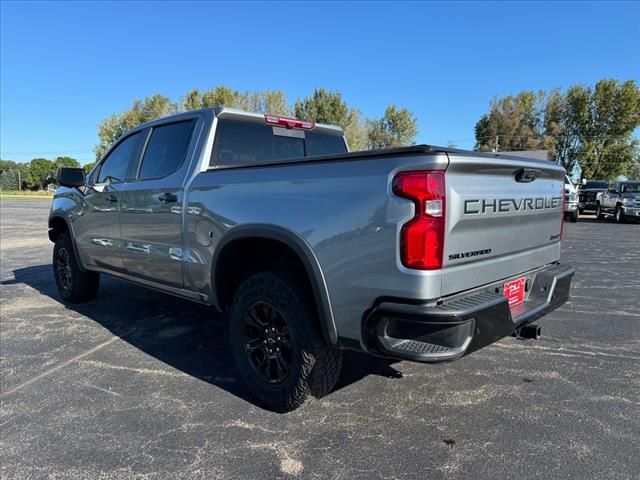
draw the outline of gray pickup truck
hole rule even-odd
[[[599,220],[604,219],[606,214],[611,214],[617,223],[623,223],[629,220],[640,220],[640,181],[619,181],[612,182],[606,190],[598,195],[596,202],[596,215]]]
[[[332,390],[339,375],[343,349],[353,349],[389,358],[425,362],[452,361],[510,335],[537,339],[540,328],[531,323],[568,300],[573,268],[559,263],[563,213],[564,169],[550,162],[420,145],[411,147],[349,153],[341,128],[269,115],[258,115],[225,108],[190,112],[147,123],[124,134],[86,178],[81,169],[61,168],[49,219],[49,237],[54,244],[53,271],[62,298],[74,303],[96,296],[100,274],[112,275],[147,287],[212,306],[228,315],[230,347],[240,375],[260,405],[283,412],[298,407],[309,395],[321,396]]]

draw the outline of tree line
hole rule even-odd
[[[49,184],[54,183],[57,169],[62,166],[73,167],[80,167],[79,163],[76,159],[66,156],[60,156],[52,160],[44,158],[35,158],[27,163],[22,163],[6,160],[0,160],[0,189],[5,190],[35,190],[46,189]],[[92,165],[84,165],[85,171],[89,171]]]
[[[550,159],[564,166],[567,171],[583,178],[611,180],[621,175],[640,179],[640,143],[633,133],[640,125],[640,91],[635,82],[604,79],[592,86],[574,85],[566,90],[526,91],[491,100],[488,113],[481,116],[475,126],[475,149],[481,151],[548,150]],[[159,93],[136,101],[123,112],[104,118],[98,125],[98,142],[94,149],[98,161],[124,132],[142,123],[171,114],[209,107],[227,106],[254,112],[297,117],[305,120],[338,125],[343,128],[351,150],[404,146],[413,144],[417,133],[416,119],[409,109],[389,104],[380,118],[365,118],[359,109],[347,104],[340,93],[317,88],[308,96],[289,104],[285,92],[278,90],[242,92],[220,85],[205,91],[194,88],[175,101]],[[27,163],[0,160],[0,186],[3,190],[24,189],[43,189],[53,182],[58,166],[79,166],[79,162],[72,157],[61,156],[54,159],[36,158]],[[83,166],[88,173],[96,162]]]
[[[561,164],[569,173],[582,178],[611,180],[623,175],[632,178],[640,178],[640,144],[633,131],[640,126],[640,90],[633,80],[622,82],[615,79],[603,79],[592,86],[574,85],[566,90],[556,89],[546,92],[523,91],[517,94],[492,99],[488,113],[484,114],[475,125],[476,151],[514,151],[544,149],[548,151],[549,159]]]
[[[212,89],[204,91],[194,88],[190,90],[176,102],[163,95],[158,94],[134,101],[130,108],[118,114],[114,114],[102,120],[98,127],[99,142],[95,147],[96,159],[101,159],[115,140],[128,130],[142,123],[172,114],[210,107],[231,107],[252,112],[296,117],[300,119],[342,126],[351,150],[358,150],[401,146],[414,144],[414,139],[417,133],[417,122],[412,112],[406,108],[389,104],[380,118],[371,119],[363,117],[361,111],[354,107],[348,105],[339,92],[332,92],[322,88],[315,89],[310,96],[296,100],[293,104],[288,103],[286,95],[283,91],[275,90],[252,92],[242,92],[220,85]]]

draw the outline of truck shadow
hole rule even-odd
[[[134,347],[176,369],[231,393],[249,402],[255,403],[240,381],[235,369],[228,344],[227,317],[211,308],[137,286],[102,274],[100,290],[95,300],[82,304],[65,304],[59,296],[52,274],[50,265],[37,265],[13,270],[14,278],[0,282],[3,286],[24,284],[51,298],[69,310],[75,311],[97,323]],[[391,366],[395,361],[369,356],[359,352],[345,351],[343,369],[335,391],[348,386],[369,375],[375,375],[391,378],[399,378],[403,375]]]

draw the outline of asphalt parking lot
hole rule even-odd
[[[517,478],[612,479],[640,478],[640,225],[618,225],[588,217],[575,224],[566,223],[562,260],[576,266],[571,302],[542,320],[543,338],[536,342],[509,338],[451,364],[427,365],[386,361],[348,352],[337,391],[284,416],[254,407],[236,378],[227,346],[224,317],[197,305],[104,277],[98,297],[87,305],[65,306],[58,297],[50,268],[51,245],[45,232],[49,201],[1,201],[0,275],[1,315],[0,449],[2,478],[143,479],[245,479],[290,478],[347,479]]]

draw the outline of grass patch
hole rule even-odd
[[[53,198],[53,197],[50,193],[46,192],[6,192],[2,191],[4,192],[0,192],[0,199],[5,200],[13,199],[18,200],[49,200]]]
[[[40,197],[52,197],[52,193],[48,191],[44,190],[30,191],[32,190],[20,190],[22,191],[14,190],[0,190],[0,195],[5,196],[26,196],[33,197],[31,196]]]

